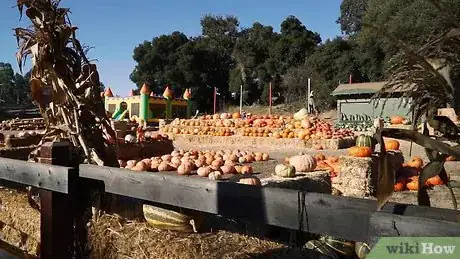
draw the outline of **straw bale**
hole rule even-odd
[[[326,193],[330,194],[332,192],[331,187],[331,182],[329,172],[325,171],[314,171],[316,172],[302,173],[296,173],[296,177],[292,178],[283,178],[276,175],[272,175],[269,177],[261,179],[262,186],[269,187],[274,187],[290,189],[312,192],[322,193]]]

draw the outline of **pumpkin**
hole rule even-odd
[[[267,153],[263,153],[262,156],[262,161],[268,161],[269,159],[269,155]]]
[[[295,167],[291,165],[279,164],[275,166],[275,174],[278,176],[288,178],[295,177]]]
[[[252,166],[248,165],[243,165],[241,168],[241,174],[252,174],[253,172],[253,170]]]
[[[385,141],[385,149],[388,150],[395,150],[393,151],[399,150],[400,146],[400,145],[399,141],[395,140],[387,140],[389,141]]]
[[[232,118],[234,119],[238,119],[241,118],[241,114],[238,112],[236,112],[232,114]]]
[[[316,159],[312,156],[307,154],[308,155],[294,156],[290,158],[289,159],[289,164],[293,166],[298,172],[309,172],[313,171],[316,167],[317,161],[316,163]]]
[[[429,178],[426,183],[431,186],[441,185],[444,184],[440,177],[438,176],[440,175],[436,175],[436,176]]]
[[[220,180],[222,177],[222,173],[218,171],[214,171],[214,172],[209,173],[208,178],[210,180]]]
[[[405,117],[399,116],[392,116],[390,119],[390,123],[393,124],[403,124],[404,118]]]
[[[411,160],[407,162],[407,166],[414,168],[422,168],[423,166],[423,160],[419,157],[415,157],[411,158]]]
[[[161,162],[158,166],[158,171],[162,172],[165,171],[170,171],[171,169],[170,164],[169,166],[168,162]]]
[[[177,168],[178,174],[183,175],[187,175],[191,174],[192,168],[192,164],[188,162],[184,162],[186,163],[183,163]]]
[[[224,165],[220,168],[222,172],[222,173],[227,174],[232,174],[236,173],[235,167],[230,165]]]
[[[236,173],[241,173],[242,166],[238,165],[236,165],[234,166]]]
[[[238,162],[242,164],[245,163],[246,163],[246,159],[243,155],[242,157],[239,157]]]
[[[348,153],[350,156],[357,157],[368,157],[372,156],[372,149],[369,147],[359,147],[355,146],[348,149]]]
[[[394,191],[396,192],[403,191],[405,188],[405,184],[402,182],[398,182],[394,184]]]
[[[359,147],[372,147],[372,137],[367,135],[362,134],[356,138],[356,140],[355,145]]]
[[[252,177],[248,178],[241,178],[238,182],[238,183],[243,184],[257,186],[261,186],[261,184],[260,180],[256,177]]]
[[[406,188],[410,190],[418,190],[418,176],[411,177],[412,181],[411,181],[406,184]]]
[[[135,171],[147,171],[148,169],[148,167],[146,163],[142,161],[139,161],[132,169]]]
[[[211,168],[209,167],[201,167],[197,169],[197,174],[202,177],[208,177],[211,172]]]

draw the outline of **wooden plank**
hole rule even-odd
[[[456,237],[460,236],[460,231],[459,222],[446,221],[420,217],[410,216],[403,216],[385,213],[376,212],[371,215],[369,221],[369,238],[371,245],[375,244],[378,241],[379,237],[396,237],[400,236],[407,237]]]
[[[369,241],[370,218],[376,211],[376,202],[372,200],[358,199],[315,193],[309,193],[293,190],[266,187],[262,188],[224,182],[216,182],[198,178],[182,176],[164,173],[141,173],[123,169],[85,165],[80,165],[80,176],[85,178],[94,179],[104,182],[106,192],[137,198],[148,201],[156,202],[235,218],[253,220],[254,222],[314,233],[330,235],[357,241]],[[395,217],[397,221],[407,216],[411,216],[456,223],[460,215],[460,211],[390,203],[386,205],[378,215],[386,215],[399,214],[404,216]],[[440,236],[444,233],[444,229],[439,229]],[[419,226],[423,229],[423,225]]]
[[[68,193],[68,187],[69,175],[72,171],[72,168],[60,166],[54,166],[12,159],[4,158],[0,158],[0,178],[4,180],[15,182],[30,186],[62,193]]]

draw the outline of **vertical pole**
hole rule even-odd
[[[217,113],[216,106],[217,90],[216,87],[214,87],[214,104],[213,102],[214,114],[215,114]]]
[[[73,199],[78,177],[78,171],[69,171],[68,176],[68,193],[64,194],[42,189],[39,190],[41,207],[40,238],[40,258],[44,259],[59,258],[72,258],[74,238],[74,203]],[[72,166],[71,149],[71,145],[69,141],[61,141],[57,142],[48,142],[43,144],[40,151],[40,163],[64,166]]]
[[[243,98],[243,87],[244,86],[240,85],[240,114],[242,114],[242,110]]]
[[[172,119],[172,99],[174,98],[168,98],[166,101],[166,119]]]
[[[272,115],[272,83],[270,80],[269,87],[269,115]]]
[[[309,78],[308,77],[307,93],[307,97],[306,95],[307,101],[307,110],[309,114],[313,111],[310,110],[309,96],[311,88],[311,79]]]
[[[349,84],[352,84],[352,74],[350,74],[349,77]]]

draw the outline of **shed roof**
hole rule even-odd
[[[370,82],[366,83],[360,83],[344,84],[340,84],[331,94],[331,95],[336,96],[341,95],[362,94],[372,94],[376,93],[382,89],[386,83],[387,82]],[[395,92],[399,92],[402,90],[398,90]]]

